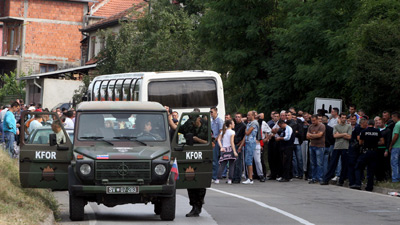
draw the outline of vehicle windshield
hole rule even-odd
[[[143,142],[144,141],[166,141],[166,136],[165,121],[162,114],[134,113],[81,113],[78,121],[79,125],[77,136],[79,140],[86,141],[137,141]]]

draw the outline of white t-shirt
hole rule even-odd
[[[74,127],[74,123],[71,118],[66,117],[65,122],[65,128],[72,128],[73,130]]]
[[[235,135],[235,132],[231,129],[228,130],[227,129],[222,139],[222,147],[226,148],[227,147],[231,147],[231,142],[230,142],[232,135]],[[222,133],[221,134],[222,136]]]
[[[38,128],[42,127],[42,125],[38,120],[34,119],[30,124],[28,130],[29,134],[33,134],[31,133]]]
[[[262,121],[262,126],[261,124],[262,132],[262,139],[265,139],[266,135],[266,134],[270,134],[272,130],[271,129],[269,125],[264,121]]]

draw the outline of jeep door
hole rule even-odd
[[[179,179],[177,180],[176,187],[180,189],[195,188],[201,188],[210,187],[212,175],[212,166],[213,152],[211,133],[210,113],[192,113],[183,113],[180,119],[171,144],[172,152],[172,157],[177,159],[179,175]]]
[[[72,156],[72,143],[68,133],[66,131],[62,122],[56,113],[42,112],[44,113],[36,112],[23,112],[21,116],[20,137],[20,164],[19,169],[21,186],[25,188],[49,188],[53,190],[68,190],[68,167],[70,164]],[[53,129],[57,130],[62,129],[57,133],[60,138],[59,144],[50,147],[50,134],[56,135]],[[55,128],[51,129],[53,125]],[[61,136],[64,135],[65,139]]]

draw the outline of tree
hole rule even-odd
[[[115,73],[138,71],[150,71],[202,69],[203,62],[203,51],[197,43],[194,33],[197,25],[199,16],[193,14],[189,16],[187,12],[178,5],[171,4],[166,0],[162,1],[153,1],[151,5],[151,14],[146,8],[141,12],[134,12],[131,18],[138,18],[129,22],[123,23],[121,29],[118,34],[114,34],[110,31],[106,32],[106,48],[100,52],[99,63],[100,74]]]
[[[270,43],[267,37],[274,23],[273,12],[275,8],[275,0],[255,0],[251,1],[235,0],[223,0],[217,1],[209,0],[206,4],[205,14],[201,19],[198,31],[201,42],[207,50],[208,57],[213,61],[212,68],[217,71],[223,74],[226,100],[226,107],[228,112],[233,112],[239,109],[254,109],[258,104],[257,87],[261,79],[266,79],[269,75],[267,68],[267,60],[270,49]]]
[[[345,102],[349,102],[351,97],[351,88],[347,84],[347,78],[351,71],[351,63],[347,58],[348,36],[348,25],[352,20],[358,8],[359,0],[327,0],[302,2],[297,0],[286,0],[279,3],[278,11],[279,23],[270,36],[274,44],[271,56],[268,60],[268,70],[271,75],[263,81],[259,88],[261,103],[260,108],[266,110],[287,108],[293,106],[309,111],[313,109],[314,97],[339,98],[344,98]]]
[[[17,77],[15,72],[10,72],[10,75],[6,74],[4,74],[1,78],[4,84],[4,85],[0,90],[0,100],[3,101],[6,96],[15,95],[19,96],[19,98],[25,98],[25,90],[26,82],[24,81],[19,81],[18,82]],[[22,73],[21,77],[24,76]]]
[[[400,2],[396,0],[385,0],[377,1],[369,0],[363,2],[357,15],[355,20],[350,25],[353,34],[349,37],[352,44],[349,47],[349,58],[353,62],[352,73],[347,82],[353,86],[352,98],[359,108],[363,108],[369,115],[376,115],[384,110],[394,111],[399,109],[398,99],[400,99],[400,90],[398,86],[400,82],[400,13]]]

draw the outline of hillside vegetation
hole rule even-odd
[[[19,174],[18,161],[9,157],[4,150],[0,146],[0,224],[42,224],[52,211],[56,213],[58,207],[57,202],[51,192],[51,191],[44,189],[27,189],[21,188],[19,181]]]

